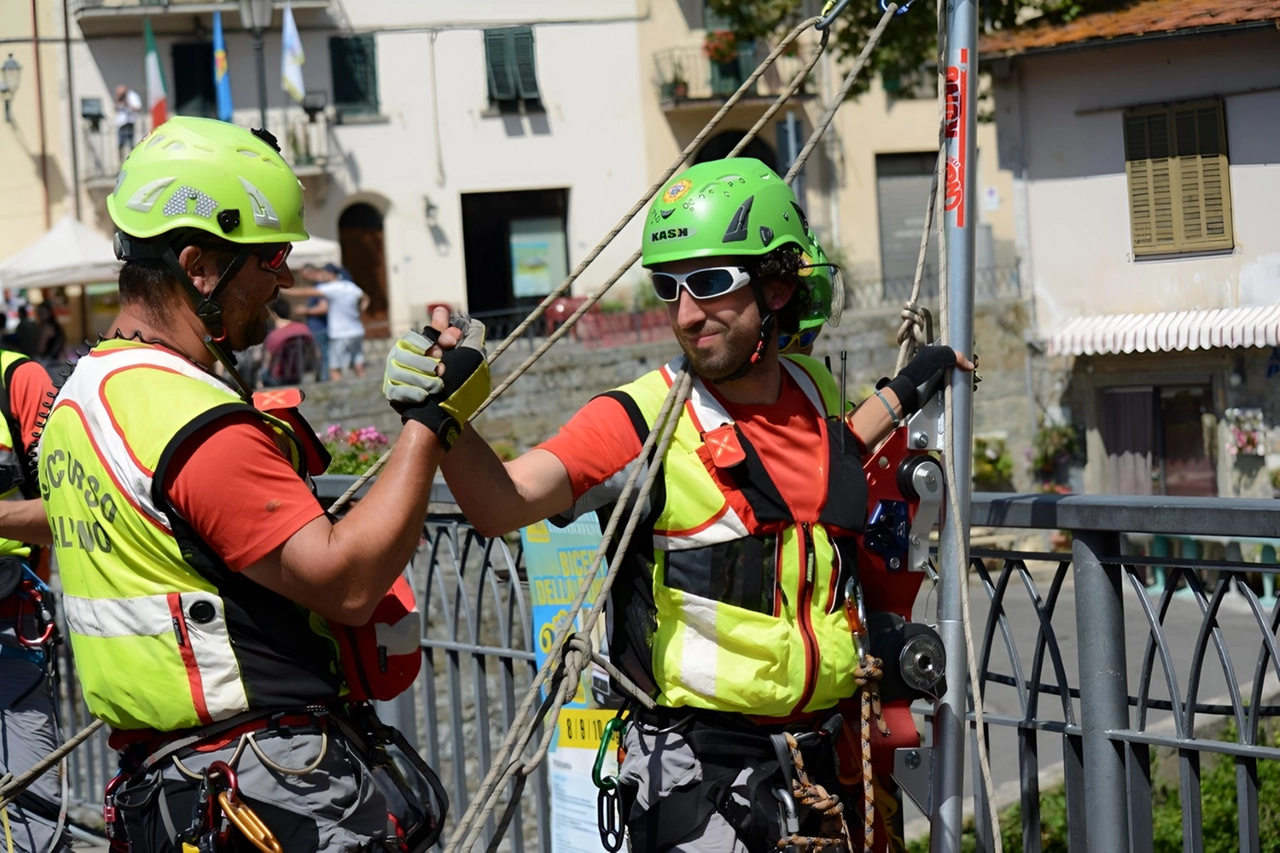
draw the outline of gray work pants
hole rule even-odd
[[[20,775],[59,746],[47,675],[42,668],[26,660],[6,656],[0,649],[0,777],[9,772]],[[38,778],[25,792],[21,799],[6,807],[9,835],[17,853],[41,853],[70,850],[70,839],[65,830],[58,831],[58,814],[61,807],[61,776],[56,765]],[[0,823],[0,850],[7,850],[3,825]]]
[[[247,743],[233,767],[237,774],[240,799],[251,807],[279,839],[282,849],[289,853],[374,851],[396,849],[383,843],[388,833],[388,807],[384,796],[372,782],[348,741],[329,725],[327,738],[315,727],[257,731],[252,736],[274,767],[266,765]],[[164,853],[181,849],[175,838],[193,825],[193,805],[200,782],[186,775],[171,758],[164,758],[149,770],[135,775],[118,791],[116,803],[129,835],[132,853]],[[185,769],[201,775],[212,761],[230,762],[240,741],[236,740],[210,752],[179,752]],[[252,850],[238,833],[232,830],[232,850]],[[318,766],[301,776],[283,772],[278,768],[305,769],[318,761]]]

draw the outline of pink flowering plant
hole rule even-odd
[[[326,474],[363,474],[389,444],[389,439],[373,426],[368,426],[357,429],[346,430],[338,423],[327,428],[320,437],[332,458]]]
[[[1228,431],[1227,452],[1233,456],[1266,456],[1265,429],[1262,410],[1254,408],[1229,408],[1224,413]]]

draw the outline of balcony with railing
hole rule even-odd
[[[330,162],[330,116],[321,111],[312,122],[299,107],[268,108],[267,115],[267,129],[276,139],[284,158],[303,182],[325,176]],[[117,129],[113,122],[102,120],[95,123],[86,121],[81,130],[81,178],[89,191],[108,192],[112,189],[122,160],[129,153],[117,147]],[[257,127],[260,123],[259,110],[253,109],[236,109],[233,123],[243,127]],[[135,142],[140,142],[150,129],[147,115],[143,114],[136,129]]]
[[[220,12],[229,17],[229,22],[240,22],[240,4],[235,0],[70,0],[69,7],[84,37],[135,36],[140,34],[141,18],[145,17],[150,19],[157,34],[172,32],[189,32],[193,16],[203,16],[206,26],[213,11]],[[330,8],[331,0],[293,0],[289,3],[300,25],[313,24]],[[273,10],[282,10],[287,4],[281,0],[272,0]]]
[[[736,47],[736,56],[725,62],[714,61],[706,56],[702,47],[688,47],[674,48],[655,53],[656,81],[659,87],[662,106],[665,112],[718,105],[735,92],[767,55],[766,45],[741,44]],[[747,99],[773,99],[785,89],[796,74],[803,68],[805,48],[801,47],[795,56],[783,56],[761,76],[746,95]],[[816,81],[810,76],[795,97],[809,97],[816,92]]]

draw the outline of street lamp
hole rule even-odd
[[[0,96],[3,100],[5,121],[12,124],[10,104],[20,84],[22,67],[20,63],[15,59],[11,52],[6,61],[0,65]]]
[[[263,31],[269,27],[272,21],[273,7],[272,0],[239,0],[240,13],[242,26],[252,33],[257,64],[261,129],[266,129],[267,125],[266,111],[267,107],[267,93],[263,35]]]

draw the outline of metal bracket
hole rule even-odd
[[[908,439],[908,447],[914,451],[942,451],[945,428],[943,394],[939,392],[930,397],[919,410],[907,419]]]
[[[929,570],[929,534],[939,518],[943,497],[943,478],[941,469],[935,460],[929,458],[917,464],[911,472],[911,482],[920,500],[909,532],[908,571],[925,572]]]
[[[843,12],[846,7],[850,4],[851,0],[838,0],[832,7],[832,3],[828,3],[827,7],[831,11],[826,11],[821,20],[815,24],[815,28],[822,31],[827,30],[838,16]]]
[[[894,756],[893,778],[926,817],[933,817],[932,803],[934,750],[930,747],[896,748]]]

